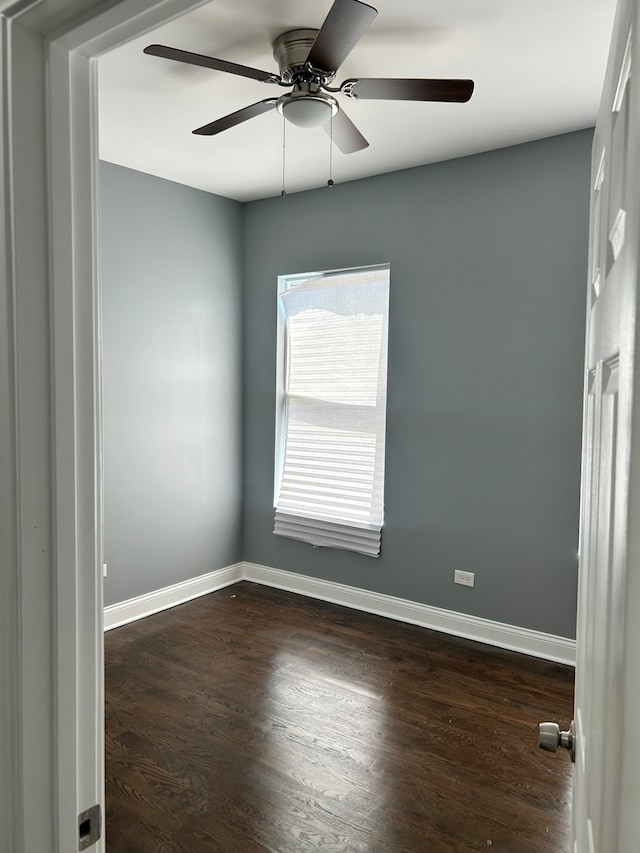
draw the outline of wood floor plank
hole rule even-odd
[[[572,715],[573,671],[566,667],[253,584],[244,582],[108,633],[105,638],[106,677],[107,853],[305,853],[309,851],[344,853],[566,853],[569,847],[571,768],[567,755],[549,756],[536,747],[537,723],[547,718],[567,723]]]

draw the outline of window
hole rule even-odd
[[[378,557],[383,520],[389,266],[384,266],[280,277],[279,282],[279,380],[276,459],[275,534],[308,542],[313,545],[348,549]]]

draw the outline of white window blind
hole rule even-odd
[[[305,541],[313,545],[343,548],[374,556],[379,554],[383,518],[389,271],[387,267],[327,274],[297,283],[280,295],[285,324],[285,347],[283,419],[284,455],[273,531],[278,535]]]

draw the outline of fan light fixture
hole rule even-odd
[[[306,128],[323,125],[338,112],[338,105],[335,99],[322,93],[316,94],[302,91],[295,91],[281,97],[278,101],[277,108],[288,121],[299,127]]]

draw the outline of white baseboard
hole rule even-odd
[[[177,584],[112,605],[104,608],[104,631],[109,630],[142,618],[228,586],[243,579],[243,563],[238,563]]]
[[[574,640],[448,610],[350,586],[247,562],[243,562],[107,607],[104,612],[104,629],[109,630],[212,592],[243,580],[254,582],[404,622],[498,647],[553,661],[575,666],[576,648]]]
[[[576,651],[575,640],[502,623],[333,582],[245,562],[243,566],[244,579],[371,613],[506,649],[549,660],[575,666]]]

